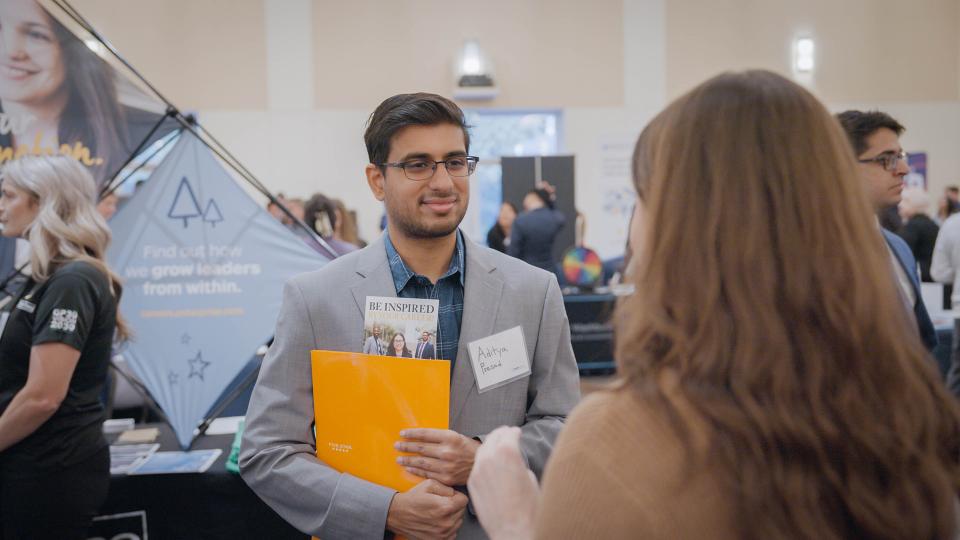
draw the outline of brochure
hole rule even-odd
[[[135,475],[160,474],[203,473],[210,467],[222,453],[222,449],[210,449],[206,450],[197,450],[185,452],[173,451],[156,452],[151,455],[131,468],[128,474]]]
[[[364,334],[361,352],[365,354],[412,358],[436,359],[439,301],[435,299],[414,299],[368,296],[366,300],[364,324]]]
[[[158,450],[160,446],[157,442],[152,444],[134,444],[110,445],[110,474],[126,474],[134,466]]]

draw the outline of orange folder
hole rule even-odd
[[[315,416],[317,457],[333,469],[403,492],[424,480],[407,472],[395,460],[402,454],[392,447],[400,438],[401,429],[417,427],[447,429],[449,420],[450,363],[444,360],[409,359],[342,352],[314,350],[311,354]]]

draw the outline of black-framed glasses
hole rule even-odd
[[[891,172],[895,170],[901,160],[907,161],[908,155],[905,151],[902,150],[898,152],[884,152],[872,158],[866,159],[858,159],[858,163],[876,163],[882,166],[886,170]]]
[[[444,160],[437,161],[426,159],[414,159],[402,162],[388,163],[382,163],[381,166],[399,168],[403,170],[405,176],[409,179],[415,181],[422,181],[427,180],[433,177],[439,164],[444,164],[446,170],[449,175],[453,177],[466,177],[471,175],[475,171],[479,158],[474,156],[457,156],[448,158]]]

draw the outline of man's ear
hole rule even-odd
[[[384,190],[384,183],[385,179],[381,168],[373,164],[368,164],[365,169],[365,172],[370,190],[378,201],[383,201],[385,197]]]

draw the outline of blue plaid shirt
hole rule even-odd
[[[435,349],[437,358],[451,360],[451,371],[457,355],[459,336],[463,313],[465,268],[465,252],[462,233],[457,229],[456,248],[447,270],[434,285],[424,276],[413,273],[405,264],[393,245],[388,232],[385,241],[386,251],[397,295],[401,298],[426,299],[439,299],[438,327]]]

